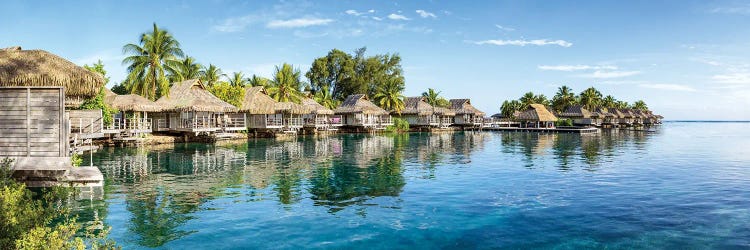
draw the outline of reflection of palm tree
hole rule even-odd
[[[138,240],[138,244],[148,247],[158,247],[170,241],[178,239],[195,231],[186,231],[176,229],[192,218],[187,215],[187,211],[195,210],[190,208],[180,208],[179,205],[175,204],[169,193],[162,190],[156,191],[137,194],[132,194],[136,197],[130,197],[126,200],[127,206],[127,210],[131,212],[132,216],[130,220],[129,230],[140,236]]]

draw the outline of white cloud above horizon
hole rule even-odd
[[[522,46],[533,45],[538,46],[555,45],[563,47],[571,47],[573,44],[564,40],[535,39],[536,40],[491,40],[475,41],[470,43],[478,45],[489,45],[504,46],[508,45],[515,46]]]
[[[497,24],[495,24],[495,28],[496,27],[501,30],[504,31],[509,31],[507,32],[514,31],[515,31],[515,29],[511,27],[504,26]]]
[[[736,73],[720,74],[712,76],[712,78],[715,82],[719,83],[728,84],[746,84],[750,85],[750,73],[746,72],[734,72]]]
[[[245,29],[249,25],[256,22],[260,21],[260,17],[256,15],[246,15],[241,17],[229,18],[226,19],[220,24],[212,26],[212,29],[216,31],[228,33],[237,32]]]
[[[295,18],[297,19],[281,20],[272,20],[267,23],[266,27],[271,28],[301,28],[305,27],[314,26],[326,25],[334,21],[333,19],[319,18]]]
[[[678,91],[689,92],[693,92],[698,91],[694,88],[689,86],[677,84],[640,84],[637,86],[644,88],[656,89],[661,90]]]
[[[424,10],[419,9],[415,11],[420,17],[425,18],[437,18],[437,17],[434,13],[428,12]]]
[[[538,69],[542,70],[555,71],[566,71],[570,72],[570,71],[593,70],[615,70],[619,67],[612,65],[582,65],[538,65]]]
[[[392,13],[387,16],[387,17],[392,20],[402,20],[406,21],[407,20],[411,20],[411,19],[406,17],[406,16],[394,13]]]
[[[588,78],[602,79],[619,78],[631,76],[640,74],[642,72],[638,71],[609,71],[597,70],[591,73],[585,74],[576,75],[579,77]]]

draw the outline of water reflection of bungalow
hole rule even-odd
[[[595,111],[590,111],[581,105],[574,105],[566,108],[563,112],[558,115],[562,118],[567,118],[572,120],[573,125],[582,126],[600,126],[604,115],[601,114]]]
[[[453,121],[453,125],[464,127],[480,127],[484,121],[484,117],[485,113],[475,108],[471,103],[470,99],[450,99],[451,106],[450,108],[455,114]]]
[[[110,90],[105,88],[105,103],[110,107],[120,111],[114,115],[112,123],[105,128],[105,133],[114,134],[118,137],[128,138],[139,134],[152,132],[152,119],[147,117],[149,112],[155,113],[161,111],[161,107],[154,102],[147,99],[141,96],[133,94],[123,95],[118,95]]]
[[[388,126],[393,124],[389,112],[381,108],[369,101],[367,97],[363,94],[349,95],[344,102],[339,107],[334,110],[335,114],[343,116],[343,126],[355,129],[374,129],[381,130]]]
[[[204,134],[212,134],[218,132],[223,132],[241,130],[246,130],[244,118],[239,117],[235,114],[227,114],[237,112],[237,108],[223,101],[210,93],[200,80],[195,79],[181,82],[173,83],[168,95],[163,96],[155,102],[162,107],[162,111],[151,116],[156,120],[155,131],[165,131],[181,133]]]
[[[543,105],[539,104],[530,104],[529,108],[522,112],[518,115],[517,120],[521,122],[521,128],[555,128],[554,123],[558,118]]]
[[[303,115],[304,123],[304,127],[313,129],[318,130],[337,130],[342,124],[342,117],[339,115],[334,115],[334,111],[325,107],[314,100],[310,98],[305,98],[300,102],[311,112]]]

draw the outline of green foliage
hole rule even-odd
[[[577,103],[577,99],[571,88],[567,86],[561,86],[555,95],[552,100],[552,105],[555,110],[561,113],[566,107],[574,105]]]
[[[450,102],[446,99],[440,96],[441,91],[436,91],[429,87],[427,91],[422,93],[422,95],[425,99],[427,103],[428,103],[434,107],[441,107],[446,108],[450,106]]]
[[[113,241],[105,239],[109,229],[95,231],[92,227],[86,230],[87,241],[75,236],[79,229],[84,228],[71,215],[69,200],[74,190],[73,188],[57,187],[42,189],[38,194],[27,189],[24,184],[12,180],[10,167],[13,161],[4,158],[0,164],[0,249],[114,249],[118,248]]]
[[[393,133],[401,133],[408,132],[409,130],[409,124],[407,120],[400,118],[393,118],[393,125],[386,127],[386,132]]]
[[[216,66],[212,64],[209,64],[208,68],[204,66],[199,72],[200,78],[206,86],[210,87],[214,85],[215,83],[219,82],[221,77],[227,75],[223,74],[223,73],[221,69]]]
[[[170,82],[179,82],[187,80],[195,79],[199,79],[201,76],[201,71],[203,66],[196,62],[195,63],[195,58],[187,56],[182,60],[180,61],[173,60],[167,61],[165,69],[169,72],[167,77]]]
[[[333,98],[333,97],[332,93],[326,85],[322,89],[314,94],[313,99],[318,103],[329,109],[334,109],[339,106],[340,102]]]
[[[404,89],[404,85],[396,81],[391,81],[377,86],[376,92],[373,96],[375,103],[382,108],[389,111],[394,111],[400,113],[405,107],[404,100],[404,96],[400,93],[402,93]]]
[[[102,61],[100,60],[98,60],[96,64],[95,62],[92,66],[89,66],[85,64],[83,67],[88,70],[92,72],[100,74],[104,79],[105,81],[105,85],[110,82],[110,77],[109,77],[105,74],[108,72],[104,69],[104,65]]]
[[[105,94],[104,85],[100,90],[98,94],[92,98],[85,100],[78,109],[90,110],[94,109],[98,109],[102,110],[102,115],[103,115],[102,119],[105,126],[107,126],[111,124],[113,120],[113,115],[119,112],[117,109],[111,108],[104,102]]]
[[[245,88],[242,86],[234,86],[229,83],[225,82],[219,82],[208,88],[211,93],[220,99],[237,107],[240,107],[245,95]]]
[[[122,95],[129,94],[129,92],[127,88],[124,84],[120,83],[122,84],[115,84],[111,89],[111,91],[119,95]]]
[[[81,166],[83,159],[81,155],[76,153],[75,153],[71,155],[71,161],[72,165],[76,167]]]
[[[332,93],[334,98],[340,101],[352,94],[366,94],[369,96],[374,96],[378,90],[380,85],[389,84],[401,85],[399,88],[403,89],[404,83],[404,78],[402,74],[401,59],[398,54],[386,54],[367,57],[365,55],[366,48],[363,47],[355,51],[353,55],[344,52],[336,49],[331,50],[326,56],[315,59],[306,75],[310,82],[311,90],[313,94],[319,91],[326,85]]]
[[[290,64],[285,63],[280,66],[276,66],[273,78],[266,90],[273,99],[280,102],[292,102],[299,103],[303,96],[301,90],[303,89],[304,85],[301,79],[301,70],[293,68]]]
[[[254,74],[249,78],[248,79],[248,85],[255,87],[255,86],[259,86],[266,87],[269,85],[270,79],[263,77],[258,76]]]
[[[236,87],[244,87],[248,84],[247,80],[242,72],[234,72],[231,77],[227,76],[228,82],[231,86]]]
[[[436,104],[434,106],[446,108],[449,108],[451,105],[450,101],[447,99],[443,97],[439,97],[436,101]]]
[[[555,126],[561,127],[562,126],[573,126],[573,123],[571,119],[559,119],[553,123],[555,123]]]
[[[644,101],[640,100],[639,100],[632,104],[631,108],[634,109],[646,111],[648,110],[648,106],[647,105]]]
[[[602,101],[602,94],[598,90],[593,87],[590,87],[582,92],[579,98],[581,106],[582,105],[587,109],[592,110],[600,106],[600,105]]]
[[[557,91],[551,102],[547,100],[546,96],[542,95],[536,95],[532,92],[525,93],[518,101],[503,101],[501,108],[501,113],[506,117],[516,111],[524,110],[531,104],[537,103],[547,106],[551,105],[556,111],[560,112],[564,111],[567,107],[574,105],[582,105],[587,109],[592,111],[598,108],[613,108],[624,109],[629,108],[647,111],[649,107],[642,101],[638,101],[631,106],[627,102],[621,101],[610,95],[604,97],[600,91],[593,87],[588,88],[576,96],[570,88],[566,86],[560,86]]]
[[[513,118],[514,114],[516,111],[520,111],[523,109],[523,105],[520,101],[516,100],[506,101],[508,100],[504,101],[501,107],[501,113],[504,117],[509,118]]]
[[[176,63],[184,54],[180,48],[180,44],[167,30],[161,29],[160,30],[154,22],[152,31],[140,35],[139,44],[126,44],[123,48],[123,52],[131,55],[123,59],[123,64],[129,65],[127,69],[128,74],[124,83],[128,88],[130,93],[138,94],[151,100],[155,100],[162,96],[168,95],[169,89],[169,81],[166,73],[168,65]]]

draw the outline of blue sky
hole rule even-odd
[[[2,2],[3,13],[0,17],[0,47],[19,45],[26,49],[44,49],[81,64],[103,60],[114,82],[120,82],[126,74],[121,49],[125,43],[137,43],[138,35],[149,30],[153,22],[173,33],[187,54],[204,64],[213,63],[229,74],[234,71],[269,76],[274,66],[287,61],[306,72],[314,58],[322,56],[334,47],[348,52],[365,45],[370,53],[397,53],[401,54],[407,84],[405,95],[414,96],[432,86],[449,98],[471,98],[475,105],[489,114],[496,113],[502,100],[517,98],[529,90],[551,97],[559,85],[566,84],[578,92],[591,86],[626,101],[645,100],[651,109],[671,119],[750,120],[750,1],[416,1],[140,1],[10,1]]]

